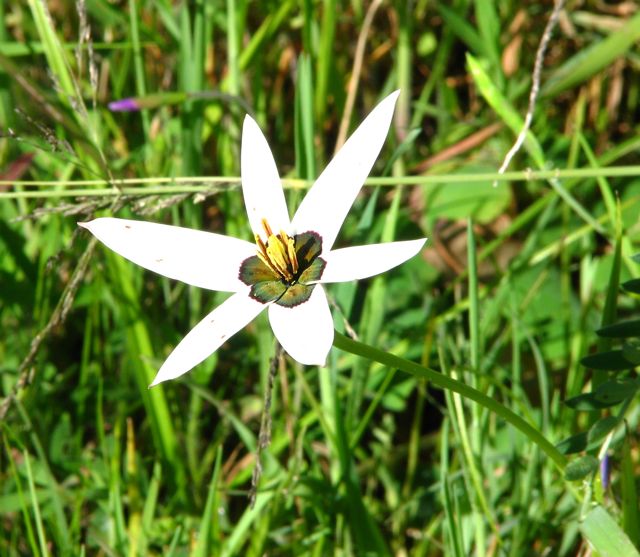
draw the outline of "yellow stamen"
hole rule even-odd
[[[261,221],[267,237],[268,238],[273,235],[273,233],[267,221],[263,217],[262,221]]]
[[[291,264],[292,270],[294,274],[298,272],[298,266],[297,255],[295,249],[295,243],[294,239],[290,237],[282,230],[280,233],[280,238],[283,243],[287,253],[288,258]]]
[[[262,223],[266,237],[266,243],[260,236],[256,235],[256,243],[258,247],[257,255],[273,272],[288,282],[292,281],[297,273],[299,268],[294,239],[288,236],[282,229],[279,234],[275,235],[266,220],[262,218]]]

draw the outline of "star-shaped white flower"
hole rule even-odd
[[[241,159],[242,188],[249,221],[256,239],[256,243],[212,233],[148,222],[111,218],[100,218],[81,224],[108,247],[133,262],[159,274],[202,288],[235,293],[197,324],[171,353],[158,372],[151,386],[181,376],[208,357],[228,339],[266,309],[275,335],[287,353],[302,364],[324,365],[334,337],[333,321],[322,284],[356,280],[379,274],[404,262],[418,253],[427,239],[377,244],[331,250],[339,229],[373,165],[386,138],[399,92],[393,92],[376,107],[353,134],[315,182],[293,217],[289,218],[279,174],[267,142],[255,121],[249,116],[245,117],[242,136]]]

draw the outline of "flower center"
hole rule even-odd
[[[275,274],[280,276],[282,280],[288,283],[293,282],[298,272],[298,264],[297,255],[295,249],[295,240],[282,231],[277,236],[273,233],[267,221],[263,218],[262,223],[268,240],[265,243],[258,234],[255,237],[258,248],[258,256],[262,262],[270,268]]]
[[[242,262],[239,272],[239,279],[245,284],[251,287],[249,296],[263,303],[273,302],[286,307],[294,307],[308,301],[317,281],[321,278],[326,262],[319,256],[322,251],[322,240],[319,234],[311,231],[298,234],[292,237],[283,231],[275,235],[267,222],[264,218],[262,222],[266,237],[266,241],[256,234],[257,254],[248,258]]]

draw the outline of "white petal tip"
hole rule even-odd
[[[259,130],[259,127],[256,121],[248,114],[246,114],[244,118],[243,125],[243,132],[248,127],[258,128]]]
[[[381,106],[386,107],[390,105],[391,110],[393,110],[402,90],[398,89],[391,93],[381,101],[375,108],[377,108]]]
[[[100,226],[101,223],[106,223],[109,221],[115,221],[119,220],[109,217],[99,217],[90,221],[82,222],[77,222],[77,225],[94,233],[96,226]]]
[[[427,241],[427,237],[422,239],[419,239],[411,241],[407,241],[407,245],[413,245],[413,253],[408,255],[407,260],[419,254],[424,247]]]
[[[309,366],[326,367],[327,365],[327,359],[326,357],[321,360],[315,359],[308,359],[300,357],[301,358],[293,358],[295,359],[300,363],[303,365]]]
[[[148,388],[150,389],[172,378],[168,377],[163,377],[162,370],[162,368],[156,375],[152,382],[149,386]]]

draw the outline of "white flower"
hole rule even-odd
[[[334,337],[333,321],[322,284],[356,280],[379,274],[400,264],[418,253],[426,239],[344,248],[331,250],[338,232],[380,151],[388,131],[399,92],[394,92],[378,105],[353,134],[316,181],[290,221],[280,179],[271,151],[256,122],[247,115],[243,124],[241,155],[242,188],[249,221],[257,243],[207,232],[147,222],[112,218],[101,218],[82,224],[108,247],[133,262],[159,274],[202,288],[235,293],[197,324],[171,353],[158,372],[151,386],[181,376],[205,359],[261,312],[268,308],[270,323],[276,337],[287,353],[302,364],[324,365]]]

